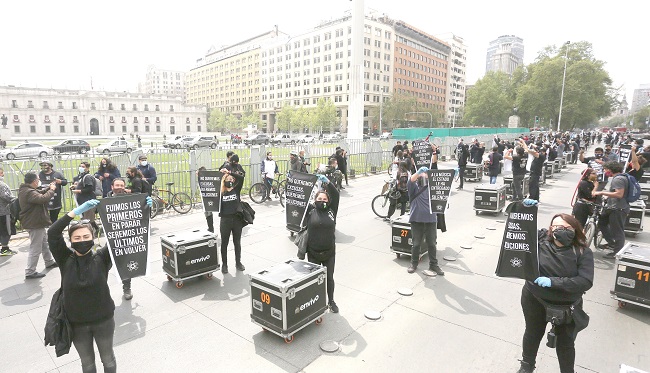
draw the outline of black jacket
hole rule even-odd
[[[316,257],[318,260],[325,261],[335,254],[335,230],[336,220],[339,204],[339,193],[335,185],[331,182],[327,184],[326,189],[330,200],[329,209],[323,211],[315,208],[312,204],[308,206],[306,224],[308,232],[307,252],[311,255]]]
[[[58,289],[53,295],[44,330],[44,340],[45,346],[55,346],[55,350],[57,357],[59,357],[68,353],[72,344],[72,327],[66,316],[63,304],[63,298],[62,289]]]

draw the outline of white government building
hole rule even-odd
[[[207,107],[183,105],[182,97],[169,97],[164,95],[139,93],[32,88],[9,86],[0,86],[0,116],[6,116],[7,129],[13,137],[42,136],[82,136],[91,135],[104,136],[128,134],[148,134],[152,133],[172,135],[207,131]]]

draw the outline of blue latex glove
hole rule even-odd
[[[423,166],[418,169],[416,173],[418,174],[422,174],[425,173],[430,169],[428,168]]]
[[[551,287],[551,282],[550,278],[546,277],[539,277],[533,282],[535,283],[541,287]]]
[[[152,207],[153,202],[151,198],[152,197],[147,196],[146,199],[146,203],[148,207]]]
[[[74,209],[73,208],[73,213],[76,215],[80,215],[87,211],[88,211],[94,208],[100,204],[100,201],[96,199],[93,199],[86,202]]]
[[[322,184],[326,184],[329,183],[329,179],[325,176],[320,174],[318,175],[317,176],[318,180],[321,181]]]
[[[533,199],[529,199],[527,198],[523,200],[523,204],[526,206],[530,207],[531,206],[536,206],[538,203],[538,201]]]

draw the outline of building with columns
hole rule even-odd
[[[6,115],[9,129],[14,137],[29,136],[65,136],[98,135],[146,134],[150,133],[169,134],[199,133],[207,130],[207,110],[205,106],[189,106],[184,104],[181,96],[170,97],[163,95],[121,92],[68,90],[64,89],[48,89],[6,86],[0,86],[0,114]]]

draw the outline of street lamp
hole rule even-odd
[[[382,121],[383,103],[383,98],[384,88],[382,84],[381,89],[380,107],[379,120],[379,133],[380,137],[382,133]]]
[[[406,115],[404,116],[411,114],[428,114],[430,117],[430,128],[433,128],[432,119],[432,114],[429,112],[408,112],[404,114]]]
[[[571,41],[567,41],[565,44],[566,48],[565,49],[565,59],[563,77],[561,93],[561,97],[558,122],[557,129],[557,131],[560,132],[561,120],[562,115],[563,97],[565,85],[566,71],[567,67],[568,53],[570,42]]]

